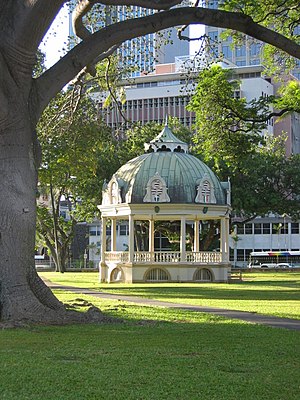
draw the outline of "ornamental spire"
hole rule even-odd
[[[165,125],[160,134],[150,141],[150,143],[145,143],[145,150],[148,152],[160,152],[165,151],[169,152],[188,153],[188,145],[176,137],[171,130],[168,125],[168,115],[166,115],[165,120]]]

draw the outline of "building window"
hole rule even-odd
[[[237,235],[244,235],[244,225],[237,225]]]
[[[205,203],[209,203],[210,202],[211,186],[209,182],[208,181],[204,181],[202,185],[201,194],[201,202]]]
[[[252,234],[253,232],[252,228],[252,224],[251,223],[247,223],[246,225],[245,223],[245,234]]]
[[[166,184],[163,178],[158,175],[160,174],[156,174],[151,178],[149,180],[146,189],[146,194],[143,200],[145,202],[170,202],[170,199],[167,193],[167,189]]]
[[[260,223],[255,223],[254,226],[254,234],[261,234],[262,232],[262,224]]]
[[[268,223],[264,223],[262,224],[263,226],[263,234],[270,234],[271,230],[270,229],[270,224]]]
[[[283,223],[285,224],[279,224],[281,225],[280,228],[280,233],[283,234],[288,234],[288,223]]]
[[[232,51],[230,47],[231,46],[222,46],[222,52],[224,57],[228,59],[231,59],[232,57]]]
[[[160,268],[155,268],[150,270],[146,273],[145,280],[148,281],[167,281],[169,280],[169,276],[167,272],[164,270]]]
[[[236,52],[236,57],[244,57],[246,54],[246,49],[244,45],[242,46],[236,47],[235,54]]]
[[[208,32],[208,36],[211,41],[218,41],[218,31],[210,31],[212,32]]]
[[[291,234],[299,234],[299,223],[291,223]]]
[[[163,188],[162,183],[159,179],[155,179],[152,183],[151,189],[152,201],[157,202],[159,202],[163,191]]]
[[[196,203],[216,203],[216,199],[214,193],[214,188],[211,182],[206,177],[202,179],[197,187],[197,194],[195,200]]]
[[[100,236],[100,227],[90,227],[89,232],[90,236]]]
[[[129,232],[129,228],[128,225],[124,224],[122,225],[120,225],[119,228],[119,232],[120,236],[128,236]]]
[[[194,281],[200,281],[211,282],[212,280],[212,276],[211,272],[207,269],[203,268],[197,270],[194,276]]]

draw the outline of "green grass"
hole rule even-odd
[[[299,332],[244,323],[206,314],[164,308],[144,307],[118,301],[111,301],[80,295],[56,290],[55,294],[64,302],[82,304],[83,299],[101,308],[107,316],[123,318],[123,322],[94,325],[51,327],[31,327],[26,329],[0,330],[0,396],[1,400],[140,400],[162,400],[166,399],[193,400],[299,400]]]
[[[61,274],[51,272],[40,274],[54,282],[66,285],[95,289],[110,293],[137,296],[177,303],[224,308],[261,313],[261,314],[272,315],[289,318],[300,319],[300,272],[279,272],[245,273],[243,282],[239,283],[229,284],[202,283],[200,284],[178,284],[174,283],[160,284],[98,284],[98,273],[69,273]]]

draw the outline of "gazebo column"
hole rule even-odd
[[[106,231],[107,219],[106,217],[102,217],[101,220],[102,224],[101,241],[101,260],[99,264],[99,281],[102,282],[106,282],[107,280],[107,266],[105,262],[106,242]]]
[[[199,221],[197,218],[194,222],[194,252],[199,252]]]
[[[129,262],[132,263],[133,263],[134,257],[134,219],[133,215],[129,215],[129,241],[128,245],[129,257]]]
[[[115,218],[112,218],[111,221],[111,251],[114,252],[116,251],[116,230],[117,222]]]
[[[222,262],[227,263],[229,262],[229,218],[227,217],[225,217],[221,219],[221,246]]]
[[[150,259],[152,263],[154,260],[154,220],[152,219],[150,220],[149,221],[149,247]]]
[[[181,261],[186,261],[186,220],[185,216],[182,216],[181,219],[181,230],[180,243]]]

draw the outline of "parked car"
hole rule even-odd
[[[277,268],[277,264],[273,263],[264,263],[262,264],[261,264],[260,268],[262,269]]]
[[[293,268],[293,265],[288,263],[278,263],[276,267],[277,268],[284,269]]]

